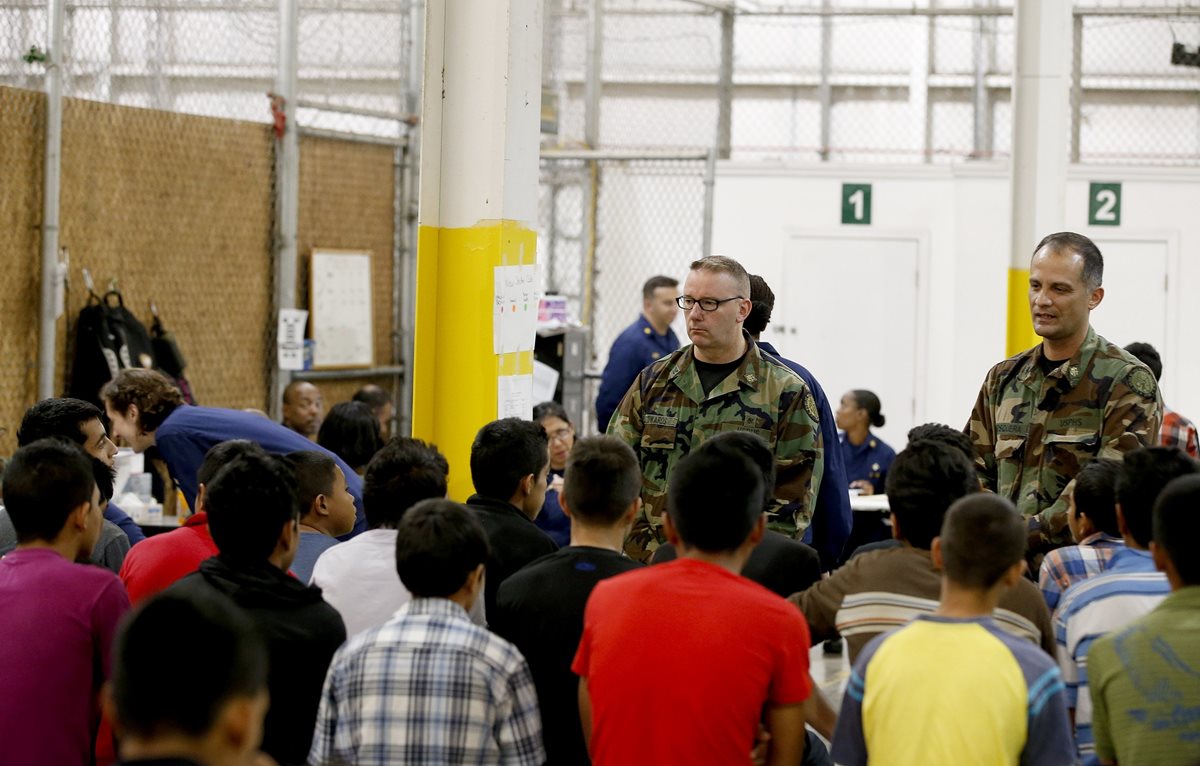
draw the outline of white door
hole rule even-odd
[[[1092,325],[1100,335],[1122,347],[1136,341],[1150,343],[1167,359],[1167,272],[1169,244],[1166,240],[1147,239],[1095,240],[1104,257],[1103,281],[1105,296],[1091,316]]]
[[[875,432],[898,452],[904,446],[906,432],[915,424],[917,355],[917,274],[920,243],[916,238],[845,237],[793,234],[785,238],[781,285],[771,285],[777,297],[772,323],[762,338],[773,343],[782,355],[808,368],[823,386],[834,411],[842,394],[853,389],[869,389],[879,397],[887,423]]]

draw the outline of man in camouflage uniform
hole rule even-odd
[[[1096,334],[1089,322],[1090,311],[1103,299],[1103,259],[1096,245],[1088,237],[1068,232],[1048,235],[1036,248],[1030,266],[1029,297],[1034,330],[1044,342],[991,368],[984,382],[966,430],[974,445],[977,469],[984,487],[1011,500],[1027,519],[1031,553],[1070,542],[1064,490],[1085,463],[1096,458],[1121,458],[1127,451],[1155,444],[1163,410],[1153,373],[1133,356]]]
[[[686,314],[688,335],[692,342],[643,370],[628,389],[607,430],[632,446],[643,470],[642,508],[626,541],[628,555],[645,561],[665,540],[661,527],[670,473],[678,461],[702,442],[722,431],[748,431],[762,436],[774,451],[777,474],[767,525],[792,537],[802,534],[811,519],[823,466],[823,446],[815,397],[802,379],[777,359],[760,351],[741,325],[751,310],[749,277],[740,264],[729,258],[711,256],[692,263],[679,304]]]

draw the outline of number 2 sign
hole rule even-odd
[[[1089,201],[1088,224],[1094,226],[1119,226],[1121,213],[1121,183],[1103,182],[1091,182],[1089,190]]]

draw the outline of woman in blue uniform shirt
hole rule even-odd
[[[860,495],[883,494],[887,472],[895,456],[895,450],[869,431],[871,427],[882,427],[885,422],[878,397],[870,390],[852,390],[843,395],[835,415],[836,426],[842,431],[839,440],[850,490],[857,489]]]
[[[575,440],[575,431],[564,408],[556,402],[549,401],[537,405],[533,411],[533,420],[543,426],[549,440],[549,458],[550,468],[548,480],[548,489],[542,509],[535,520],[535,524],[554,540],[561,548],[570,544],[571,519],[564,514],[559,501],[567,458]]]

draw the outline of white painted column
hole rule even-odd
[[[1065,194],[1068,153],[1069,79],[1072,39],[1072,4],[1066,0],[1017,0],[1014,10],[1017,48],[1013,92],[1012,224],[1011,228],[1007,351],[1011,356],[1039,342],[1033,331],[1027,297],[1028,267],[1033,247],[1045,235],[1062,230],[1065,220]]]

